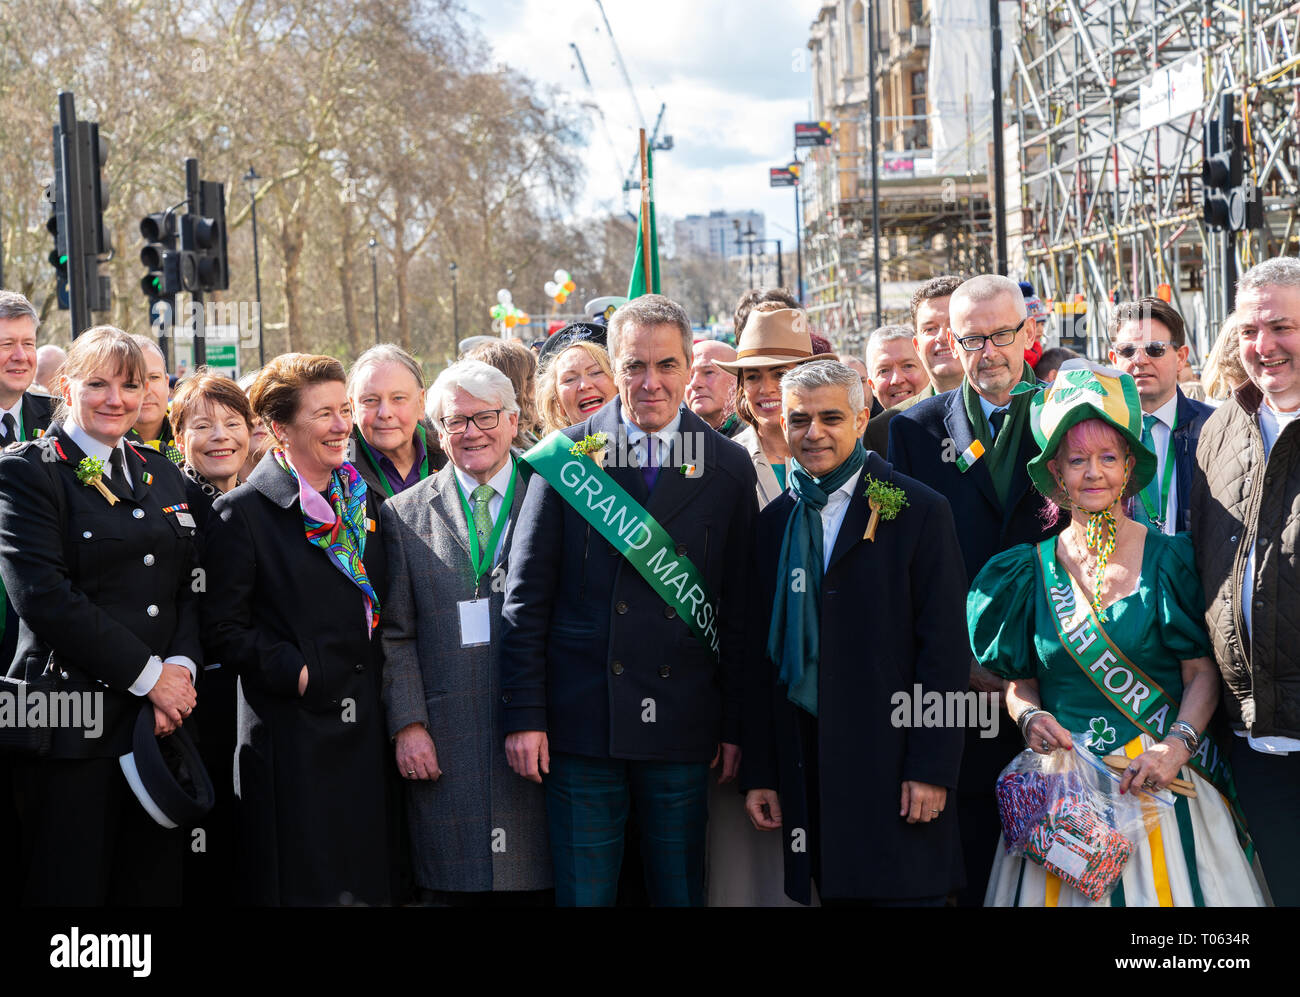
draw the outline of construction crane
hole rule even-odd
[[[615,59],[635,110],[639,127],[648,132],[647,148],[666,151],[673,149],[673,141],[671,135],[658,136],[666,108],[665,104],[661,104],[655,125],[652,131],[646,127],[646,122],[627,69],[606,14],[601,0],[595,0],[614,54]],[[640,188],[639,151],[638,149],[627,172],[623,185],[626,206],[626,193]]]
[[[618,148],[609,130],[608,123],[603,111],[600,106],[594,87],[587,72],[579,49],[576,43],[571,42],[570,46],[575,58],[577,67],[580,72],[589,95],[591,105],[598,117],[601,131],[615,158],[619,157]]]

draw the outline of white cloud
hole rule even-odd
[[[675,149],[656,155],[656,198],[658,215],[676,217],[718,209],[757,209],[768,215],[771,237],[791,238],[773,226],[794,229],[793,193],[769,188],[767,170],[791,160],[793,123],[807,116],[811,82],[808,72],[796,72],[796,56],[806,45],[809,27],[821,5],[817,0],[739,2],[735,0],[605,0],[605,9],[649,129],[662,102],[666,107],[663,132],[673,136]],[[590,100],[569,43],[577,44],[617,152],[613,152],[594,118],[586,155],[587,189],[578,210],[587,213],[622,209],[621,180],[636,155],[637,117],[594,0],[561,5],[541,0],[475,0],[468,7],[478,18],[497,59],[584,102]],[[635,194],[627,202],[635,211]]]

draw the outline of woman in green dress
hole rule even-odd
[[[1124,499],[1137,493],[1154,475],[1157,457],[1141,444],[1141,408],[1131,376],[1078,359],[1062,366],[1054,383],[1031,402],[1031,425],[1041,452],[1027,466],[1036,487],[1052,502],[1071,511],[1071,523],[1061,534],[1036,545],[1019,545],[991,559],[975,580],[968,598],[968,624],[974,653],[981,664],[1007,680],[1006,703],[1032,750],[1042,753],[1073,748],[1076,733],[1092,753],[1125,758],[1119,791],[1164,790],[1177,776],[1193,785],[1196,797],[1176,796],[1146,836],[1139,839],[1117,887],[1103,904],[1138,906],[1246,906],[1263,904],[1263,894],[1238,834],[1245,835],[1230,802],[1233,792],[1226,756],[1205,732],[1219,696],[1219,681],[1203,625],[1203,601],[1189,535],[1168,537],[1133,521],[1124,512]],[[1041,866],[1007,854],[1001,841],[985,901],[988,906],[1082,906],[1094,902]]]

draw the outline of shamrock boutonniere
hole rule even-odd
[[[115,505],[119,499],[104,485],[103,478],[104,463],[101,459],[86,456],[78,465],[76,472],[78,479],[85,485],[96,488],[106,499],[110,505]]]
[[[875,479],[869,473],[866,477],[867,485],[864,493],[868,499],[871,513],[863,538],[874,542],[876,530],[880,519],[893,520],[902,508],[908,504],[905,494],[901,488]]]
[[[598,464],[603,464],[605,451],[608,441],[608,434],[604,432],[586,435],[582,440],[573,443],[569,451],[573,456],[588,456]]]

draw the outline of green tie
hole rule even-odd
[[[474,527],[478,535],[480,550],[484,547],[491,532],[492,520],[489,510],[489,501],[496,493],[492,485],[484,484],[476,487],[472,494],[472,506]]]
[[[1156,421],[1156,417],[1151,414],[1144,413],[1142,417],[1143,427],[1141,438],[1141,442],[1150,452],[1155,453],[1155,448],[1152,428]],[[1160,485],[1157,472],[1145,490],[1149,497],[1154,489],[1154,500],[1152,504],[1155,509],[1162,509],[1160,490]],[[1134,503],[1134,511],[1139,522],[1145,525],[1153,525],[1143,502]]]

